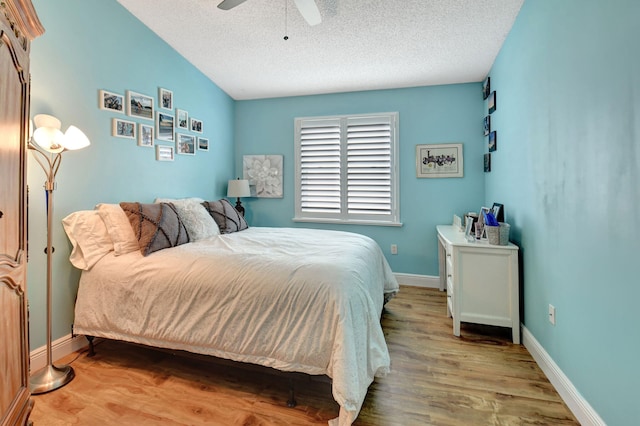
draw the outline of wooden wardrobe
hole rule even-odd
[[[33,405],[29,390],[29,353],[26,284],[26,228],[27,224],[26,191],[26,163],[29,114],[29,99],[30,87],[29,64],[30,42],[44,31],[30,0],[0,0],[0,426],[26,425]]]

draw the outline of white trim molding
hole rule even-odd
[[[394,275],[399,284],[403,285],[419,287],[432,288],[440,288],[440,282],[439,277],[422,275],[401,273],[394,273]]]
[[[69,334],[52,342],[52,360],[55,361],[64,357],[89,345],[84,335],[79,335],[73,336]],[[46,352],[46,346],[42,346],[30,352],[30,374],[43,368],[47,365]]]
[[[523,324],[522,329],[523,343],[541,369],[558,392],[561,397],[575,416],[582,426],[605,426],[607,425],[594,409],[575,387],[567,376],[562,371],[529,330]]]

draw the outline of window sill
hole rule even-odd
[[[404,225],[400,222],[388,222],[384,221],[362,220],[345,220],[322,218],[297,218],[293,217],[293,222],[308,223],[322,223],[326,224],[347,225],[359,225],[378,226],[401,227]]]

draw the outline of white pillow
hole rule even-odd
[[[138,241],[134,233],[130,222],[124,211],[119,204],[98,204],[96,208],[106,227],[109,235],[113,243],[115,255],[117,256],[140,250]]]
[[[196,241],[220,234],[218,226],[215,221],[207,211],[205,207],[201,204],[203,200],[199,198],[171,199],[156,198],[155,203],[172,203],[175,207],[179,216],[186,228],[191,241]]]
[[[91,268],[96,263],[109,252],[115,249],[104,222],[96,210],[90,211],[79,211],[72,213],[63,219],[62,223],[66,233],[73,247],[69,259],[72,264],[78,269],[87,270]]]

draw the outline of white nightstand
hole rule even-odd
[[[518,246],[511,243],[505,246],[489,244],[485,241],[467,241],[463,232],[451,225],[437,225],[439,251],[440,281],[440,290],[447,290],[447,313],[453,320],[453,334],[460,337],[460,322],[466,322],[512,328],[513,343],[520,344],[519,278],[518,273]]]

